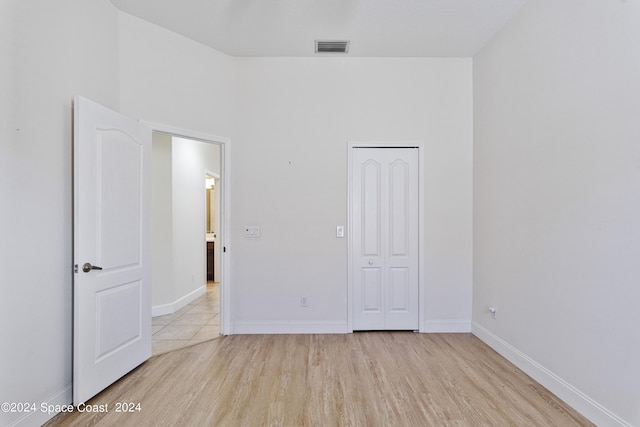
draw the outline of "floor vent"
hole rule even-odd
[[[348,53],[349,47],[349,41],[327,41],[315,40],[315,53]]]

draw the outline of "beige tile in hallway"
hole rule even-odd
[[[153,356],[219,337],[220,332],[219,315],[219,283],[208,282],[206,294],[172,314],[152,318],[152,342]]]

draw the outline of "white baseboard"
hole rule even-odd
[[[266,322],[234,322],[232,326],[232,334],[314,334],[339,333],[337,334],[349,333],[347,323],[341,322],[286,322],[282,323]],[[449,320],[443,321],[436,320],[424,322],[424,328],[419,332],[430,333],[471,333],[471,322],[467,320],[461,321],[453,321]]]
[[[429,320],[424,322],[423,327],[419,332],[426,333],[471,333],[471,320],[443,320],[435,319],[433,320]]]
[[[595,424],[601,427],[631,427],[630,423],[626,422],[567,382],[535,361],[476,322],[472,322],[472,333],[512,363]]]
[[[72,385],[70,384],[63,389],[40,402],[30,402],[35,404],[36,407],[34,412],[23,413],[20,417],[12,421],[9,421],[8,427],[29,427],[40,426],[42,425],[58,414],[58,412],[49,412],[49,407],[60,407],[64,405],[70,405],[72,402]]]
[[[206,286],[202,286],[183,296],[177,300],[172,303],[164,304],[160,305],[152,306],[152,317],[155,317],[163,315],[171,314],[195,300],[206,293]]]
[[[234,322],[232,326],[232,333],[235,334],[341,334],[348,333],[347,322],[290,322],[284,323],[262,322]]]

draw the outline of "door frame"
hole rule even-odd
[[[353,187],[352,172],[353,150],[357,148],[377,148],[390,147],[394,148],[413,147],[418,147],[418,225],[419,240],[418,245],[418,281],[419,307],[418,311],[419,321],[419,327],[418,332],[426,332],[424,326],[425,310],[425,263],[424,256],[425,252],[424,199],[424,157],[425,147],[423,141],[407,140],[409,141],[348,141],[348,152],[347,156],[348,166],[347,176],[348,182],[348,195],[347,199],[348,221],[347,244],[348,263],[347,278],[347,299],[348,303],[347,322],[347,333],[353,333],[353,276],[352,259],[353,237],[352,232],[353,228],[352,207]]]
[[[231,319],[231,249],[230,227],[231,197],[231,142],[229,138],[163,124],[148,121],[140,120],[141,124],[151,128],[152,132],[159,132],[182,138],[221,145],[220,167],[221,196],[220,223],[221,238],[219,247],[223,250],[221,257],[222,262],[221,269],[222,278],[220,288],[220,334],[225,335],[231,335],[233,330]]]

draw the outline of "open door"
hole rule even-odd
[[[76,97],[74,107],[74,263],[73,400],[75,405],[85,402],[147,359],[151,356],[151,316],[149,247],[150,231],[150,190],[151,130],[135,121],[81,97]]]

